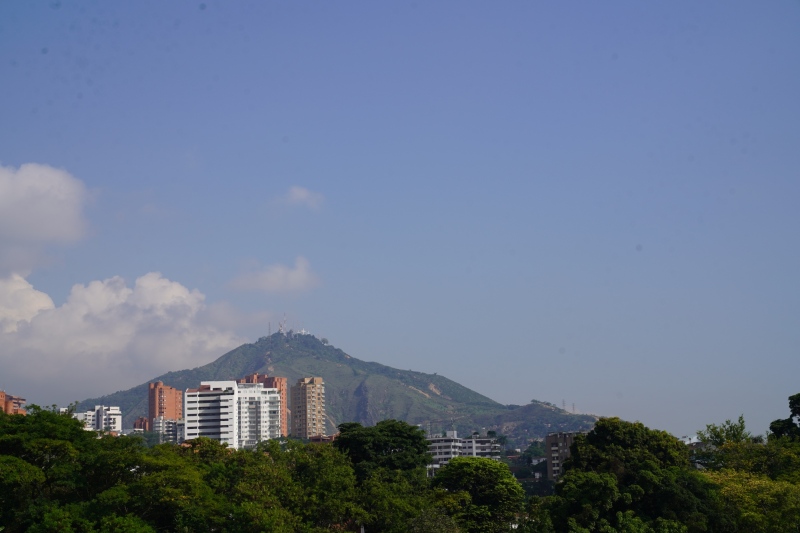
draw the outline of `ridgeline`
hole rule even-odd
[[[378,363],[359,360],[311,335],[288,332],[271,334],[251,344],[245,344],[223,355],[209,364],[196,368],[170,372],[152,379],[183,390],[196,387],[203,381],[237,379],[256,372],[288,378],[290,386],[301,377],[322,376],[326,386],[327,430],[332,435],[339,423],[353,421],[372,426],[380,420],[391,418],[405,421],[435,432],[453,428],[464,434],[479,430],[493,430],[508,437],[509,441],[521,444],[554,431],[578,431],[590,429],[596,420],[593,416],[572,414],[551,404],[534,401],[524,406],[505,406],[440,375],[395,369]],[[87,409],[99,404],[119,406],[124,416],[123,427],[130,428],[137,417],[147,415],[147,382],[127,390],[80,402],[78,410]]]

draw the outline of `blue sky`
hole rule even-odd
[[[619,416],[683,435],[743,413],[753,431],[764,432],[770,420],[788,415],[787,396],[799,392],[800,301],[798,233],[800,226],[800,3],[698,3],[274,2],[73,3],[52,1],[0,3],[0,387],[41,404],[62,403],[128,388],[168,370],[197,366],[275,329],[284,315],[293,329],[306,329],[359,358],[398,367],[442,374],[503,403],[552,402],[582,412]]]

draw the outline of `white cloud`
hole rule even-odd
[[[43,246],[50,244],[64,244],[78,241],[86,232],[86,223],[83,216],[83,209],[88,199],[88,193],[83,183],[65,171],[45,165],[30,163],[17,168],[0,166],[0,272],[25,271],[41,260]]]
[[[231,288],[244,291],[249,290],[256,290],[268,292],[298,292],[311,289],[319,285],[319,279],[311,269],[310,263],[303,257],[297,257],[294,268],[280,264],[271,265],[262,270],[243,274],[233,280],[230,284]]]
[[[120,277],[74,286],[66,302],[57,308],[47,295],[35,289],[20,276],[12,276],[0,282],[0,387],[40,403],[62,403],[108,393],[133,386],[167,371],[199,366],[208,362],[245,341],[226,328],[218,327],[206,315],[205,296],[196,290],[191,290],[156,273],[149,273],[137,279],[132,288]]]
[[[305,206],[312,209],[318,209],[324,201],[323,195],[300,186],[292,186],[284,198],[285,202],[290,205],[294,205]]]
[[[5,279],[0,279],[0,333],[9,333],[17,331],[19,323],[28,322],[37,314],[42,311],[51,309],[55,307],[51,298],[46,294],[36,290],[21,275],[13,274]]]

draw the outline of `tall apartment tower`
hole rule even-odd
[[[292,427],[291,431],[293,436],[300,438],[308,439],[317,436],[326,436],[326,419],[324,383],[322,377],[306,377],[298,380],[291,390],[292,401],[291,406]]]
[[[266,388],[260,383],[239,383],[235,381],[203,381],[198,389],[188,389],[184,396],[185,412],[184,438],[189,440],[199,437],[207,437],[218,441],[236,449],[254,447],[261,441],[280,437],[280,396],[277,389]]]
[[[148,431],[153,431],[154,418],[162,418],[168,420],[179,420],[183,418],[183,394],[181,390],[169,386],[165,386],[161,381],[149,383],[148,397],[149,409],[145,429]]]
[[[280,396],[280,418],[281,422],[280,431],[280,435],[284,437],[289,436],[288,426],[289,422],[288,411],[288,385],[287,378],[283,377],[271,377],[266,374],[262,374],[254,373],[238,380],[239,383],[260,383],[264,385],[264,388],[277,389]]]

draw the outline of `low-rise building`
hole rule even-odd
[[[473,435],[464,439],[459,438],[456,431],[447,431],[441,436],[428,435],[427,440],[429,453],[433,457],[428,471],[432,473],[437,469],[446,464],[454,457],[466,456],[487,458],[500,461],[501,455],[501,447],[497,439]]]
[[[25,415],[26,411],[22,406],[25,404],[26,400],[20,397],[11,395],[0,389],[0,411],[1,411],[7,414],[18,414]]]
[[[428,449],[431,456],[432,456],[431,467],[436,468],[448,463],[450,459],[461,455],[461,440],[457,435],[457,431],[448,431],[442,436],[428,436]]]
[[[482,437],[475,435],[461,440],[461,456],[483,457],[500,461],[501,456],[501,447],[496,438]]]
[[[152,425],[152,432],[160,434],[159,442],[164,443],[169,442],[179,444],[185,440],[185,421],[182,419],[178,420],[165,418],[164,416],[153,418]]]
[[[149,425],[147,417],[141,416],[134,421],[133,428],[138,432],[149,431],[150,423]]]
[[[76,412],[72,416],[84,423],[84,429],[91,431],[105,431],[121,433],[122,429],[122,415],[119,406],[109,406],[97,405],[94,409],[83,412]],[[62,412],[66,411],[62,408]]]

